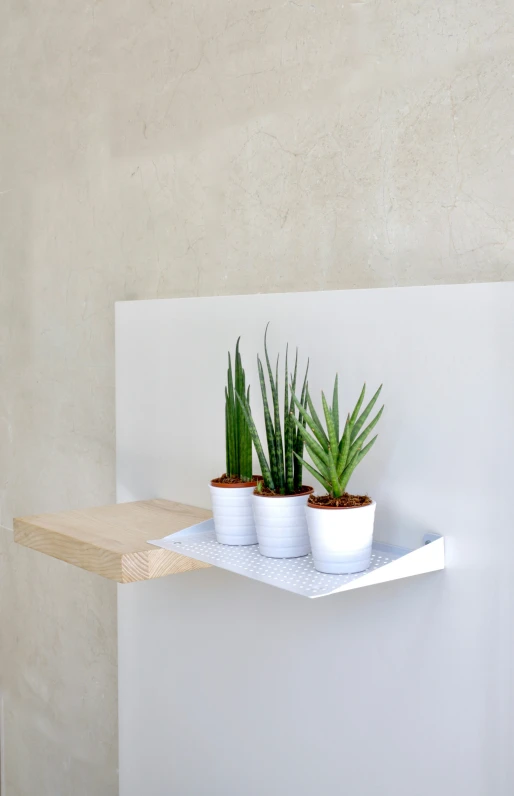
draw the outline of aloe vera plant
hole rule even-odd
[[[307,376],[308,372],[308,362],[305,373],[299,402],[294,395],[296,388],[298,369],[298,350],[296,354],[291,385],[291,394],[289,389],[288,348],[286,350],[284,375],[283,430],[281,424],[281,410],[279,398],[279,355],[277,359],[274,374],[271,365],[267,347],[267,326],[264,337],[264,350],[273,414],[271,410],[263,364],[258,355],[257,360],[264,415],[268,453],[266,457],[252,414],[248,396],[241,390],[235,390],[246,421],[259,459],[264,486],[277,494],[284,495],[293,495],[302,488],[304,438],[298,429],[305,433],[305,421],[300,417],[296,417],[295,401],[305,410],[308,392]]]
[[[238,478],[245,482],[252,480],[252,440],[249,427],[240,403],[236,398],[238,394],[245,396],[245,400],[249,402],[250,388],[246,386],[246,378],[239,349],[239,338],[236,344],[234,367],[233,371],[230,351],[228,355],[227,385],[225,389],[225,421],[226,443],[226,474],[230,477]]]
[[[298,400],[293,393],[293,401],[299,412],[300,421],[292,414],[293,422],[306,447],[314,466],[301,459],[303,465],[327,491],[330,496],[336,498],[341,497],[345,492],[352,473],[371,449],[377,438],[377,434],[365,445],[365,441],[380,419],[384,405],[366,427],[365,425],[379,397],[382,387],[378,389],[364,409],[361,412],[367,385],[363,386],[361,393],[352,413],[347,416],[342,436],[339,436],[339,415],[338,376],[334,383],[332,406],[329,405],[322,391],[322,401],[325,423],[324,427],[317,413],[308,391],[305,399]]]

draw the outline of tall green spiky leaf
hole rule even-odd
[[[227,384],[225,390],[225,428],[226,450],[226,472],[228,476],[239,478],[244,481],[250,481],[252,477],[252,440],[245,417],[235,395],[241,393],[245,396],[246,390],[246,379],[239,347],[240,340],[238,338],[236,345],[233,369],[230,352],[228,356]]]
[[[294,427],[290,416],[291,408],[289,397],[288,347],[287,345],[286,350],[284,379],[285,377],[284,392],[284,427],[285,471],[285,483],[287,495],[294,493],[294,458],[293,454],[294,446]],[[293,393],[296,387],[298,352],[296,352],[295,364],[291,389]]]
[[[262,445],[251,412],[250,406],[247,400],[246,396],[237,395],[237,399],[241,406],[249,428],[253,442],[259,461],[264,482],[268,489],[275,490],[275,486],[269,465],[266,459]]]
[[[295,491],[300,490],[303,485],[303,461],[304,443],[303,439],[295,427],[295,436],[293,442],[293,450],[295,458],[294,467],[294,485]],[[306,410],[308,393],[308,381],[309,361],[308,361],[304,378],[301,395],[300,403],[303,409]],[[294,413],[294,406],[295,392],[293,389],[291,399],[291,412]],[[305,430],[305,419],[300,416],[300,422]]]
[[[275,443],[275,433],[272,420],[268,401],[265,378],[262,363],[259,356],[257,356],[258,369],[264,415],[269,460],[269,464],[272,476],[273,482],[278,483],[276,476],[277,472],[277,459]]]
[[[249,481],[253,480],[252,453],[252,436],[246,418],[244,418],[244,443],[242,448],[243,452],[241,467],[241,477],[243,481]],[[247,386],[246,399],[249,406],[250,403],[250,386]]]
[[[232,476],[238,476],[237,455],[237,438],[236,425],[234,385],[232,363],[231,357],[229,352],[228,357],[228,372],[227,377],[228,399],[227,403],[228,409],[228,423],[229,445],[229,459],[227,462],[227,475]]]
[[[229,474],[232,468],[231,455],[230,434],[230,430],[229,426],[230,422],[230,415],[228,403],[228,391],[226,386],[225,389],[225,431],[226,453],[226,473]]]
[[[266,361],[274,411],[275,454],[276,460],[276,468],[273,472],[274,480],[280,493],[284,495],[285,487],[284,464],[284,453],[281,426],[278,387],[278,376],[279,356],[277,356],[275,378],[272,370],[267,347],[267,338],[268,324],[265,331],[264,342],[265,357]]]
[[[264,346],[266,365],[271,399],[268,399],[268,385],[266,381],[265,372],[261,358],[257,355],[257,360],[268,451],[268,458],[266,458],[251,412],[249,396],[240,393],[238,384],[236,394],[260,462],[265,485],[278,494],[294,494],[302,485],[302,458],[304,447],[304,440],[297,431],[293,418],[295,418],[294,390],[296,389],[298,366],[298,352],[296,352],[293,380],[290,394],[288,348],[286,352],[284,371],[285,383],[284,387],[283,426],[282,430],[281,408],[279,398],[279,357],[276,361],[275,374],[272,369],[267,344],[267,326],[264,337]],[[302,408],[305,409],[308,391],[307,384],[308,362],[302,389]],[[273,411],[271,411],[271,401],[273,401]],[[303,427],[304,431],[305,424],[302,419]]]
[[[318,439],[322,445],[328,443],[328,438],[326,434],[320,419],[317,413],[313,403],[311,399],[310,394],[307,394],[307,405],[312,418],[315,424],[316,428],[315,432]]]
[[[245,421],[239,403],[235,400],[235,441],[236,445],[235,456],[235,466],[239,475],[241,468],[241,442],[244,432],[242,425]],[[235,371],[234,386],[235,393],[245,393],[244,374],[241,363],[241,359],[239,351],[239,345],[240,339],[238,339],[236,345],[234,371]]]

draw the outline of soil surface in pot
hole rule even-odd
[[[288,495],[283,495],[270,489],[263,485],[260,489],[255,489],[254,494],[270,497],[289,497],[303,495],[307,494],[312,491],[312,487],[306,486],[304,485],[299,489]]]
[[[212,484],[230,484],[235,485],[250,486],[263,478],[260,476],[253,476],[250,481],[244,481],[237,476],[228,476],[226,473],[221,476],[217,478],[212,479]]]
[[[352,508],[365,506],[372,503],[372,499],[368,496],[352,495],[348,493],[344,493],[341,497],[335,498],[328,495],[317,496],[315,495],[311,495],[308,501],[308,505],[323,508]]]

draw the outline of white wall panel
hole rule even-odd
[[[161,496],[208,507],[208,479],[224,470],[223,392],[226,356],[239,334],[258,415],[260,408],[254,351],[261,351],[264,326],[270,320],[269,344],[272,352],[299,345],[302,363],[310,356],[310,386],[315,396],[322,386],[330,391],[336,368],[341,378],[341,402],[351,408],[365,379],[371,390],[383,381],[386,407],[377,444],[352,480],[353,489],[367,491],[378,501],[376,537],[399,545],[416,546],[427,529],[446,536],[447,571],[312,603],[224,572],[209,570],[119,589],[121,796],[176,794],[180,796],[310,796],[340,792],[353,796],[508,796],[514,785],[509,753],[512,747],[513,579],[512,451],[514,438],[514,283],[498,284],[130,302],[117,304],[117,468],[119,501]]]

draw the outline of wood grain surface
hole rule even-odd
[[[145,580],[202,568],[209,566],[176,553],[148,545],[147,539],[158,539],[208,519],[212,516],[210,511],[162,499],[142,501],[18,518],[14,519],[14,538],[17,543],[115,581],[123,583]]]

